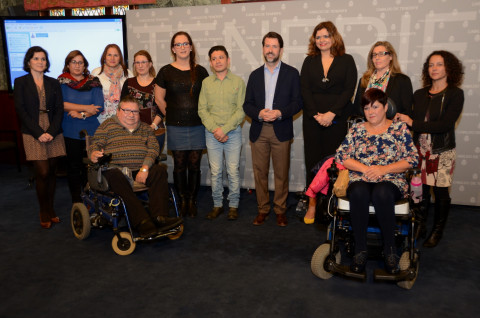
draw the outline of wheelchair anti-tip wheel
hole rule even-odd
[[[82,240],[86,239],[90,233],[91,226],[89,213],[86,207],[83,203],[74,203],[71,212],[71,226],[74,234],[77,239]]]
[[[314,275],[322,279],[330,279],[333,275],[325,270],[325,263],[330,253],[330,243],[324,243],[317,248],[312,257],[311,264],[311,269]],[[341,255],[339,251],[335,254],[336,264],[340,263],[341,259]]]
[[[184,226],[182,223],[179,227],[179,229],[177,233],[168,235],[167,237],[171,240],[175,240],[179,239],[182,235],[184,230]]]
[[[121,232],[117,235],[114,235],[113,239],[112,240],[112,247],[115,252],[119,255],[123,256],[131,254],[135,249],[136,245],[136,244],[133,240],[131,234],[128,232]],[[120,240],[119,238],[118,236],[120,236]]]
[[[418,276],[419,265],[418,258],[418,253],[414,252],[414,261],[415,265],[414,272],[415,270],[414,278],[410,280],[401,281],[397,282],[397,286],[401,288],[406,289],[408,290],[412,288]],[[411,264],[410,260],[409,253],[410,252],[406,251],[402,253],[399,263],[400,270],[408,270],[411,268]]]

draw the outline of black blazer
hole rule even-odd
[[[293,116],[301,110],[303,105],[302,103],[300,87],[300,78],[298,70],[282,61],[280,68],[274,94],[273,105],[273,109],[277,109],[281,111],[282,115],[281,119],[278,119],[273,122],[274,131],[279,141],[286,141],[293,138]],[[252,120],[249,136],[251,142],[255,142],[258,138],[262,129],[263,123],[258,117],[261,110],[265,109],[265,90],[264,67],[263,65],[250,74],[246,89],[245,101],[243,107],[245,112]]]
[[[37,139],[44,133],[48,133],[55,138],[58,134],[62,132],[62,122],[64,110],[63,99],[61,89],[59,82],[55,79],[44,75],[43,79],[46,98],[46,104],[50,125],[45,132],[39,125],[39,100],[36,85],[30,73],[15,79],[14,86],[14,96],[16,112],[22,124],[21,129],[22,133],[31,135]]]
[[[387,96],[395,103],[397,112],[404,114],[411,115],[411,110],[413,99],[413,89],[412,84],[410,79],[407,75],[400,73],[390,76],[386,91]],[[363,115],[363,111],[361,109],[361,98],[367,88],[361,87],[361,77],[358,84],[354,102],[354,115]]]

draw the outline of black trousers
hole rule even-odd
[[[109,184],[111,191],[117,194],[124,200],[129,218],[133,226],[137,226],[145,219],[150,218],[150,216],[139,199],[133,191],[131,185],[127,179],[119,169],[111,169],[104,172],[104,175]],[[167,172],[165,167],[161,165],[153,165],[150,169],[146,181],[146,185],[150,188],[148,189],[149,201],[149,206],[151,217],[164,216],[168,216],[168,200],[169,194],[167,178]],[[136,175],[137,171],[132,174]]]
[[[351,182],[346,192],[350,202],[350,210],[352,226],[354,232],[355,244],[355,254],[367,250],[367,232],[369,216],[369,204],[372,203],[375,209],[375,214],[381,228],[384,244],[384,252],[389,254],[395,251],[394,233],[396,224],[395,213],[395,202],[401,198],[401,192],[393,183],[389,182],[372,183],[361,181]]]
[[[68,184],[72,200],[72,203],[78,202],[82,202],[80,195],[81,193],[81,188],[85,186],[87,181],[86,168],[83,162],[83,158],[87,156],[86,151],[86,144],[85,140],[74,139],[65,137],[65,142],[67,158],[67,176]]]

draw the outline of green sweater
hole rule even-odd
[[[242,78],[232,73],[229,69],[226,76],[223,80],[219,80],[215,74],[209,76],[203,81],[198,104],[198,113],[206,129],[211,132],[218,127],[221,127],[224,135],[235,129],[244,121],[245,114],[243,110],[243,106],[245,95],[245,84]]]
[[[154,135],[153,130],[146,124],[140,121],[137,128],[131,132],[121,124],[116,115],[104,121],[97,129],[91,144],[88,150],[89,158],[93,151],[100,151],[103,149],[105,154],[112,154],[112,161],[109,163],[123,167],[127,167],[134,171],[139,170],[143,164],[151,168],[159,154],[159,145]]]

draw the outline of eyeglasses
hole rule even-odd
[[[322,39],[322,38],[324,39],[328,39],[332,36],[328,35],[318,35],[320,36],[316,36],[315,39],[318,40]]]
[[[382,57],[388,55],[390,55],[390,52],[386,51],[382,52],[374,53],[372,53],[372,59],[378,57],[376,56]]]
[[[120,108],[123,112],[125,112],[126,115],[137,115],[141,112],[138,110],[132,110],[128,109]]]
[[[190,46],[190,43],[188,42],[184,42],[182,43],[175,43],[174,46],[178,48],[182,47],[186,47]]]
[[[133,63],[138,66],[141,65],[147,65],[145,64],[149,63],[149,61],[137,61]]]
[[[74,65],[78,65],[81,66],[85,63],[82,61],[78,61],[72,60],[70,63]]]

